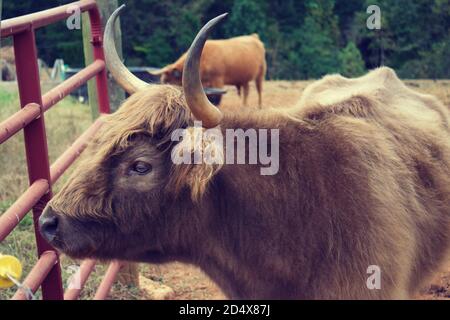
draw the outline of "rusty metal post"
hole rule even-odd
[[[35,103],[42,107],[42,101],[39,74],[37,60],[37,54],[34,31],[31,28],[26,31],[13,35],[14,47],[20,103],[22,108],[31,103]],[[43,110],[41,109],[39,118],[35,119],[24,128],[25,144],[30,185],[34,183],[36,180],[43,179],[50,181],[50,175],[48,153]],[[56,300],[63,299],[63,294],[60,265],[58,261],[50,271],[42,284],[42,292],[44,300]],[[38,227],[38,220],[46,204],[51,198],[51,185],[49,192],[43,196],[33,208],[33,216],[37,247],[39,258],[44,252],[55,250],[41,237]]]
[[[92,39],[93,41],[91,30],[91,18],[89,13],[83,13],[82,18],[82,23],[83,43],[85,63],[90,65],[94,60],[94,53],[92,49]],[[111,77],[107,77],[110,108],[112,112],[118,109],[119,106],[125,98],[125,92]],[[100,14],[102,27],[104,27],[107,19],[118,6],[118,0],[96,0],[97,7]],[[89,104],[91,108],[91,112],[94,119],[98,116],[98,99],[95,81],[88,81]],[[115,41],[119,55],[121,55],[121,41],[120,22],[116,23]]]
[[[99,11],[97,7],[93,9],[89,10],[90,23],[91,29],[91,41],[93,48],[93,52],[94,60],[100,60],[105,61],[105,58],[103,48],[103,43],[102,24],[100,15]],[[96,75],[97,94],[98,104],[100,113],[110,113],[110,108],[108,92],[108,88],[106,72],[106,68]]]

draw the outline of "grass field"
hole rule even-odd
[[[52,163],[92,122],[89,107],[79,104],[71,98],[67,98],[45,114],[50,159]],[[215,299],[224,297],[218,288],[204,275],[196,268],[178,263],[174,263],[161,266],[149,265],[141,265],[141,273],[148,278],[168,285],[175,289],[175,299]],[[0,146],[0,215],[26,190],[28,183],[22,133],[20,133]],[[36,260],[36,252],[31,215],[29,213],[10,236],[0,244],[0,253],[14,255],[22,261],[24,269],[24,275],[28,273]],[[278,81],[266,83],[264,94],[264,105],[274,107],[291,106],[298,100],[303,90],[309,82],[296,82]],[[450,80],[438,81],[423,80],[405,82],[416,90],[435,95],[448,106],[450,106]],[[13,85],[6,86],[0,85],[0,123],[19,109],[19,101]],[[142,291],[137,288],[116,284],[113,289],[111,299],[140,299],[144,297]],[[90,278],[82,295],[84,299],[92,297],[106,268],[100,264]],[[229,110],[237,110],[240,106],[240,101],[234,89],[230,87],[230,92],[225,96],[222,107]],[[441,297],[449,294],[450,273],[440,276],[441,285],[440,292],[428,297]],[[68,258],[62,257],[64,280],[68,278],[68,266],[79,263]],[[15,290],[0,290],[0,300],[10,298]],[[257,105],[257,97],[253,87],[249,99],[251,107]],[[69,175],[67,172],[54,187],[55,192],[59,189]]]

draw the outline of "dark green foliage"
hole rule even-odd
[[[354,77],[361,76],[365,71],[364,60],[363,60],[360,52],[356,46],[353,42],[349,42],[346,47],[341,50],[339,54],[340,72],[343,76],[350,77]]]
[[[38,29],[36,33],[36,39],[38,46],[38,53],[40,57],[44,59],[47,63],[52,65],[54,60],[59,57],[63,57],[68,62],[75,65],[82,65],[83,61],[83,49],[81,39],[81,30],[68,30],[64,20],[44,28]],[[2,19],[6,19],[54,7],[72,2],[69,0],[39,0],[35,1],[3,1],[3,6]]]
[[[288,76],[288,78],[316,78],[328,73],[338,72],[339,66],[337,57],[338,53],[338,48],[330,37],[322,33],[317,33],[317,31],[320,27],[319,24],[310,17],[307,17],[302,27],[293,33],[295,40],[287,58],[289,62],[289,67],[292,71],[292,76]]]
[[[297,44],[293,51],[290,55],[290,59],[295,67],[300,73],[294,78],[317,78],[325,74],[338,72],[340,66],[337,58],[339,50],[338,46],[339,32],[337,21],[337,16],[333,13],[334,4],[334,0],[322,0],[318,1],[306,1],[307,13],[308,14],[300,28],[293,33]]]
[[[227,21],[213,32],[212,38],[224,38],[257,32],[266,44],[269,78],[293,79],[316,78],[328,73],[338,72],[348,76],[358,76],[368,69],[387,64],[396,69],[403,78],[450,78],[450,0],[379,0],[375,2],[370,0],[169,0],[149,0],[131,1],[121,1],[128,5],[122,17],[123,47],[127,65],[143,65],[161,67],[176,60],[187,49],[199,28],[212,17],[225,12],[230,13]],[[80,31],[68,31],[62,22],[37,32],[39,55],[50,65],[55,58],[61,57],[72,66],[81,66],[83,62]],[[3,16],[7,18],[45,9],[69,2],[62,0],[22,0],[18,1],[4,1]],[[381,8],[382,30],[369,30],[366,26],[367,17],[366,8],[375,3]]]
[[[260,35],[265,34],[266,24],[266,16],[260,1],[256,0],[243,0],[239,1],[235,1],[233,6],[230,12],[229,18],[225,28],[228,37],[233,37],[245,34],[259,33]]]

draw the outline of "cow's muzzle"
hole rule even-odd
[[[59,219],[55,212],[52,210],[50,206],[47,206],[47,207],[39,219],[39,229],[41,234],[47,242],[51,243],[55,240],[59,223]]]

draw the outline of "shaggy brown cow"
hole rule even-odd
[[[200,69],[202,84],[206,87],[222,88],[225,85],[233,85],[237,87],[238,93],[240,96],[242,87],[243,103],[246,107],[249,93],[249,82],[255,81],[258,96],[259,108],[262,104],[262,87],[266,72],[265,50],[264,45],[257,34],[252,35],[236,37],[224,40],[208,40],[205,45],[201,58]],[[154,75],[161,75],[161,83],[181,85],[182,73],[187,54],[185,52],[177,61],[157,71],[151,72]]]
[[[107,51],[108,66],[119,82],[134,93],[115,114],[107,116],[100,132],[86,150],[84,158],[63,189],[52,199],[40,220],[41,232],[52,245],[71,256],[140,261],[156,263],[175,260],[198,264],[231,298],[384,299],[410,298],[438,268],[447,254],[450,240],[450,151],[449,112],[434,97],[413,92],[399,80],[391,69],[380,68],[363,77],[351,80],[338,76],[328,76],[309,87],[296,107],[283,110],[260,110],[256,112],[223,113],[209,103],[202,90],[198,69],[201,52],[209,31],[223,16],[208,23],[200,32],[190,49],[183,75],[184,88],[162,85],[145,85],[127,71],[114,51]],[[194,118],[202,120],[206,128],[218,127],[222,132],[228,129],[279,128],[279,173],[271,176],[260,175],[261,163],[252,165],[172,164],[171,153],[188,141],[173,142],[170,135],[175,129],[192,127]],[[378,267],[381,287],[368,285],[368,279]],[[106,46],[114,47],[108,32],[112,25],[108,24],[105,38]],[[218,148],[214,141],[194,148]]]

